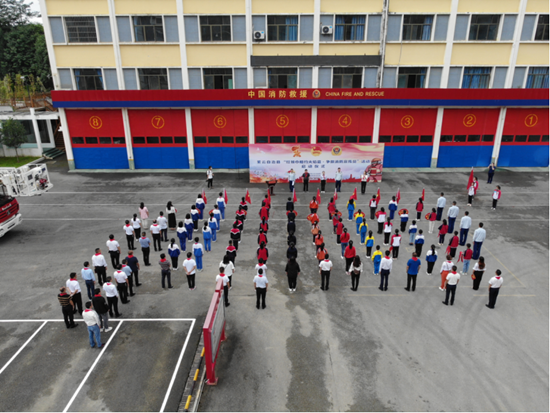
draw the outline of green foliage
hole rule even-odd
[[[12,118],[2,123],[2,129],[0,129],[0,142],[6,146],[15,149],[16,153],[17,160],[19,160],[17,149],[20,148],[23,143],[26,143],[25,129],[22,123]]]
[[[0,30],[7,32],[11,28],[28,23],[30,18],[39,16],[39,13],[31,11],[29,4],[25,4],[24,0],[0,0]]]

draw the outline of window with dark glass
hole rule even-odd
[[[469,36],[469,40],[496,40],[497,38],[500,16],[498,15],[472,15],[471,19]]]
[[[85,138],[86,144],[98,144],[98,138],[96,137],[87,137]]]
[[[541,137],[540,135],[529,135],[528,140],[528,142],[539,142]]]
[[[431,135],[423,135],[421,136],[420,137],[420,142],[425,143],[432,142],[433,138]],[[452,141],[452,136],[451,139]]]
[[[75,79],[77,90],[103,90],[103,79],[101,69],[74,69]]]
[[[147,140],[147,144],[159,144],[159,137],[147,137],[146,140]]]
[[[357,143],[358,141],[358,137],[356,136],[346,136],[345,138],[345,142],[348,143]]]
[[[298,41],[298,16],[267,16],[268,28],[268,41]]]
[[[186,137],[174,137],[174,143],[177,144],[186,144],[187,142],[187,141]]]
[[[454,142],[466,142],[467,136],[465,135],[455,135],[454,140]]]
[[[141,90],[164,90],[168,89],[168,84],[167,69],[162,69],[138,69],[139,81]]]
[[[529,70],[527,79],[526,88],[549,88],[549,67],[530,67]]]
[[[387,143],[391,142],[391,136],[381,135],[383,136],[379,136],[379,142],[382,143]]]
[[[544,142],[549,142],[549,135],[544,135],[543,134],[542,139],[541,141]]]
[[[99,143],[102,144],[111,144],[111,137],[99,137]]]
[[[271,136],[270,139],[270,143],[282,143],[282,137],[280,136]]]
[[[343,143],[344,141],[344,137],[342,136],[333,136],[332,139],[332,143]]]
[[[527,140],[527,135],[516,135],[515,140],[515,142],[526,142]]]
[[[113,144],[125,144],[125,138],[123,137],[113,137]]]
[[[67,31],[68,41],[70,43],[76,43],[97,42],[97,36],[95,22],[94,17],[65,17],[65,23]]]
[[[469,142],[479,142],[481,140],[481,136],[479,135],[468,135],[467,140]]]
[[[221,142],[221,138],[219,136],[217,137],[208,137],[208,143],[219,143]]]
[[[491,67],[465,67],[463,77],[462,88],[488,88],[490,83]]]
[[[427,68],[417,67],[413,68],[409,68],[399,67],[398,84],[398,88],[424,88],[425,84],[426,76],[427,72]]]
[[[361,88],[363,68],[361,67],[353,67],[343,68],[333,67],[333,88]]]
[[[237,136],[235,139],[235,143],[240,144],[244,144],[248,143],[248,137],[246,136]]]
[[[283,142],[286,143],[295,143],[296,141],[296,137],[294,136],[284,136],[283,138]]]
[[[257,136],[256,139],[256,143],[267,143],[269,142],[269,138],[266,136]]]
[[[343,41],[364,40],[365,36],[365,25],[366,17],[363,15],[336,15],[334,37],[335,41]]]
[[[172,137],[168,137],[164,136],[165,137],[160,137],[160,142],[163,144],[171,144],[173,143],[173,139]]]
[[[403,40],[408,40],[427,41],[431,40],[431,34],[434,15],[405,15],[403,23]]]
[[[406,137],[406,142],[411,143],[415,142],[419,142],[419,136],[417,135],[410,135]]]
[[[136,144],[145,144],[146,142],[145,137],[133,137],[133,143]]]
[[[539,17],[535,34],[535,36],[534,40],[544,41],[544,40],[548,41],[549,39],[549,17],[548,13],[543,15],[539,15]]]
[[[453,135],[441,135],[440,141],[443,142],[452,142],[453,140]]]
[[[164,42],[163,24],[163,20],[161,16],[133,16],[135,42]]]
[[[493,142],[494,140],[494,135],[482,135],[482,141],[485,142]]]
[[[308,136],[298,136],[297,138],[297,142],[300,143],[309,143],[310,141],[310,137]]]
[[[203,69],[204,85],[204,89],[233,89],[233,78],[232,69],[215,68],[217,69]]]
[[[392,142],[396,143],[400,143],[405,142],[405,136],[399,135],[395,135],[397,136],[393,136]]]
[[[502,138],[502,142],[513,142],[514,138],[514,136],[512,135],[503,135]]]
[[[226,144],[230,144],[234,143],[234,137],[223,136],[222,139],[222,143]]]
[[[269,88],[297,88],[297,68],[269,68],[268,71],[268,78]]]
[[[372,137],[370,136],[359,136],[359,142],[362,143],[368,143],[372,142]]]
[[[84,138],[82,137],[73,137],[72,139],[72,143],[75,144],[84,144]]]
[[[320,143],[330,143],[330,137],[328,136],[318,136],[317,138],[317,142]]]
[[[231,41],[231,23],[230,16],[200,16],[201,41]]]
[[[207,141],[206,137],[195,137],[194,140],[195,143],[200,144],[206,144],[207,142]]]

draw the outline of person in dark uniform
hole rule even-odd
[[[303,180],[303,191],[306,192],[308,191],[308,187],[309,183],[310,175],[307,169],[305,169],[305,171],[302,176]]]
[[[73,328],[78,326],[74,321],[74,313],[73,315],[74,308],[74,304],[72,300],[72,296],[67,293],[67,287],[60,287],[60,294],[58,294],[58,301],[59,301],[66,326],[66,328]]]
[[[291,197],[289,197],[287,202],[286,205],[286,211],[293,211],[294,209],[294,204]]]
[[[100,318],[100,328],[104,332],[109,332],[113,328],[108,326],[109,314],[108,316],[109,307],[104,297],[101,296],[101,292],[100,288],[96,288],[94,297],[92,299],[93,308],[98,314]]]

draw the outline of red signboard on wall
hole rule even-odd
[[[437,109],[382,109],[380,122],[379,141],[389,145],[402,145],[411,144],[428,146],[432,144],[435,128],[437,116]]]
[[[186,136],[186,131],[185,110],[162,110],[154,109],[152,110],[129,110],[128,112],[132,136]]]
[[[371,136],[373,132],[374,114],[374,109],[329,108],[331,109],[318,109],[317,116],[317,136],[362,136],[364,135]]]
[[[506,116],[504,126],[503,135],[547,135],[549,131],[549,117],[547,109],[519,109],[511,108],[506,110]]]
[[[254,111],[255,123],[255,136],[310,136],[311,130],[311,109],[258,109]]]
[[[489,134],[494,135],[496,132],[500,110],[498,109],[445,109],[443,117],[443,121],[441,134],[444,135],[480,135]]]
[[[193,134],[196,136],[248,136],[248,111],[243,109],[239,110],[221,110],[217,109],[207,110],[195,110],[191,110],[192,116]]]
[[[125,135],[121,110],[67,110],[66,113],[69,130],[72,137],[77,136],[85,137],[89,136],[94,137],[100,136],[113,137],[124,137]]]

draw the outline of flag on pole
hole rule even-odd
[[[423,202],[425,199],[425,189],[423,189],[422,192],[422,196],[421,197]]]
[[[376,199],[376,205],[377,203],[377,206],[380,201],[381,199],[380,190],[379,187],[377,192]]]
[[[297,202],[297,198],[295,192],[295,188],[293,188],[293,202]]]
[[[269,206],[271,206],[271,193],[269,187],[267,190],[268,200]]]
[[[355,187],[354,191],[351,197],[351,199],[357,200],[357,188]]]
[[[245,201],[250,204],[251,204],[251,200],[250,195],[248,189],[247,189],[245,197]]]
[[[319,206],[321,202],[320,190],[318,187],[316,198],[316,201]]]
[[[396,200],[397,204],[399,203],[401,198],[400,194],[400,190],[399,187],[396,195]]]
[[[472,167],[468,181],[467,190],[469,189],[473,182],[474,178],[474,174],[473,167]]]
[[[338,198],[337,191],[335,188],[333,199],[335,203],[336,202]]]
[[[204,189],[202,189],[202,194],[201,194],[204,201],[205,205],[207,204],[207,199]]]
[[[224,200],[227,205],[228,203],[228,198],[227,193],[225,187],[224,190]]]

